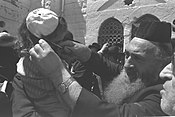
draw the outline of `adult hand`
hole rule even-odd
[[[58,45],[61,45],[64,49],[65,52],[71,56],[75,56],[76,58],[82,62],[84,62],[88,61],[91,55],[91,51],[90,48],[89,48],[86,46],[82,44],[72,41],[67,40],[67,41],[62,42]]]
[[[6,93],[6,90],[8,81],[5,80],[1,85],[0,90],[2,92]]]
[[[172,79],[173,74],[172,73],[172,63],[169,64],[161,71],[159,75],[161,79]]]
[[[99,53],[103,53],[108,50],[109,44],[107,43],[106,42],[98,52]]]
[[[37,44],[32,48],[30,49],[31,61],[34,62],[35,65],[38,66],[39,69],[42,74],[44,75],[52,78],[53,77],[58,77],[58,75],[62,74],[62,70],[65,69],[65,68],[60,58],[53,50],[49,45],[47,42],[42,39],[40,39],[39,42],[39,44]]]

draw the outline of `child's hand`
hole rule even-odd
[[[39,40],[39,44],[37,44],[32,48],[31,48],[29,52],[31,56],[31,61],[39,67],[40,72],[44,75],[49,76],[53,74],[55,74],[55,72],[60,72],[61,69],[64,68],[64,64],[63,66],[61,59],[60,58],[53,50],[45,40],[41,39]]]

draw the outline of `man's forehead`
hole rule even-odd
[[[139,38],[136,37],[132,39],[126,48],[126,51],[140,53],[144,52],[142,53],[149,53],[149,52],[153,53],[154,51],[152,50],[154,50],[158,47],[150,41],[149,41]]]

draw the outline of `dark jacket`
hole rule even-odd
[[[101,77],[102,81],[102,85],[107,84],[108,84],[108,82],[112,81],[113,78],[120,73],[120,65],[116,64],[117,63],[112,62],[106,58],[99,54],[96,54],[98,53],[92,51],[92,53],[90,59],[85,63],[81,63],[78,61],[75,62],[73,66],[73,72],[74,72],[73,76],[80,85],[87,90],[94,93],[95,94],[99,97],[101,97],[100,92],[100,90],[98,86],[98,82],[94,73],[95,73]],[[106,78],[107,76],[107,80]],[[103,87],[105,87],[104,85]]]
[[[94,52],[92,52],[90,59],[86,62],[82,64],[86,67],[86,69],[90,70],[101,77],[103,88],[106,87],[107,84],[112,81],[115,76],[119,75],[120,71],[121,71],[122,67],[121,65],[113,62],[109,60],[102,55]]]
[[[160,105],[161,98],[160,94],[160,90],[163,88],[161,83],[158,85],[152,86],[144,89],[137,94],[129,103],[126,103],[120,106],[103,101],[98,98],[91,93],[87,91],[84,89],[82,90],[74,110],[73,115],[72,117],[132,117],[151,116],[161,116],[166,115],[166,114],[162,112]]]
[[[160,91],[163,87],[162,88],[162,84],[157,84],[153,86],[151,86],[142,90],[129,101],[129,102],[119,106],[114,104],[108,103],[99,99],[99,98],[95,96],[91,93],[84,89],[83,88],[78,99],[73,113],[73,117],[130,117],[151,116],[155,116],[153,115],[159,116],[164,115],[166,114],[162,112],[160,105],[161,98]],[[114,76],[117,76],[120,72],[120,66],[116,64],[111,62],[98,54],[94,53],[92,53],[90,60],[83,64],[89,69],[90,69],[102,77],[107,78],[109,79],[101,79],[106,82],[112,81]]]

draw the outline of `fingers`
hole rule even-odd
[[[73,41],[68,40],[60,43],[58,44],[63,47],[64,51],[64,52],[68,54],[73,52],[73,47],[78,43]]]
[[[61,42],[58,44],[63,47],[67,46],[71,47],[75,45],[76,42],[71,41],[69,40]]]
[[[37,44],[34,46],[34,49],[36,53],[36,54],[40,55],[42,53],[43,49],[41,45]]]
[[[39,58],[39,56],[36,52],[34,48],[31,48],[29,51],[31,58],[29,59],[34,59]]]
[[[6,93],[6,90],[8,81],[5,80],[3,83],[2,88],[1,86],[1,91],[5,93]]]
[[[40,56],[41,54],[42,56],[43,51],[44,51],[40,44],[36,44],[33,48],[31,48],[29,52],[31,56],[35,58],[39,58]]]
[[[71,48],[72,47],[64,47],[64,52],[67,53],[72,53],[73,52]]]
[[[45,41],[46,40],[40,39],[39,42],[40,47],[45,51],[46,50],[51,50],[51,49],[50,45]]]

